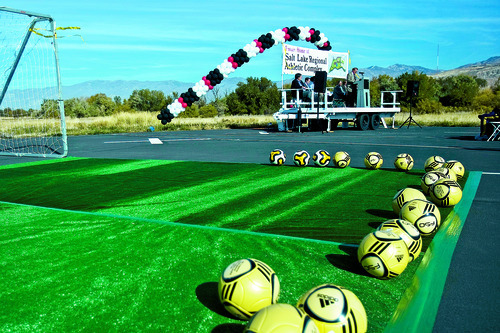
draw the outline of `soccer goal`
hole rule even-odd
[[[57,46],[55,22],[50,16],[2,7],[0,7],[0,155],[30,156],[43,157],[65,157],[68,150],[62,93]]]

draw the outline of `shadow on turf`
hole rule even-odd
[[[372,209],[368,209],[367,208],[366,213],[373,215],[377,217],[381,217],[386,219],[390,219],[397,218],[397,216],[392,210]],[[369,225],[373,227],[372,223],[369,223]],[[375,228],[379,226],[377,224],[377,226]]]
[[[328,261],[334,266],[338,268],[358,275],[365,276],[369,276],[359,263],[357,257],[357,247],[342,245],[338,248],[346,254],[329,254],[325,256]]]
[[[220,315],[228,318],[233,319],[240,320],[232,315],[224,308],[219,299],[218,292],[218,282],[206,282],[199,285],[196,289],[196,295],[199,301],[206,307],[210,310]],[[212,331],[215,332],[227,332],[225,331]],[[232,331],[226,331],[229,332],[234,332]]]
[[[212,333],[242,333],[245,327],[245,325],[237,324],[233,324],[230,323],[226,324],[222,324],[215,327],[211,332]]]

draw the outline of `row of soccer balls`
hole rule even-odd
[[[253,259],[241,259],[229,265],[223,272],[219,280],[218,289],[219,298],[224,307],[234,316],[243,320],[249,320],[244,332],[263,333],[283,332],[296,333],[359,332],[366,332],[368,323],[365,309],[361,301],[352,291],[333,284],[325,284],[317,286],[309,290],[302,295],[295,306],[278,302],[280,291],[279,280],[275,272],[271,267],[259,260]]]
[[[349,154],[344,151],[340,151],[334,154],[333,159],[331,156],[326,150],[317,150],[312,157],[314,164],[320,167],[325,167],[329,165],[331,161],[337,168],[345,168],[350,164],[351,158]],[[397,156],[394,162],[396,168],[404,171],[408,171],[412,169],[414,164],[414,159],[408,154],[404,153]],[[370,152],[365,156],[364,163],[368,169],[377,169],[381,167],[383,163],[383,159],[380,153],[374,152]],[[295,165],[303,167],[308,165],[310,161],[310,154],[304,150],[300,150],[295,153],[293,159]],[[286,155],[281,149],[275,149],[270,154],[270,163],[276,165],[283,165],[286,160]]]
[[[422,246],[422,236],[428,236],[434,234],[441,225],[441,215],[438,207],[448,207],[456,204],[462,199],[462,188],[457,182],[458,175],[462,178],[464,169],[460,162],[454,161],[447,164],[440,156],[431,156],[426,162],[426,170],[430,170],[421,179],[421,187],[423,192],[409,187],[398,191],[392,199],[392,210],[399,215],[399,219],[389,220],[381,224],[377,230],[365,236],[358,248],[358,260],[367,273],[381,279],[387,279],[397,276],[403,272],[409,263],[419,256]],[[429,194],[432,201],[428,201],[424,193]],[[461,172],[456,173],[453,168],[460,169]],[[436,163],[437,159],[441,163]]]
[[[331,284],[321,285],[313,288],[302,295],[295,306],[277,303],[280,291],[280,285],[277,275],[267,264],[255,259],[242,259],[231,264],[223,272],[219,281],[218,290],[220,301],[229,312],[240,319],[246,320],[250,319],[244,332],[280,332],[284,329],[288,332],[348,332],[353,331],[366,332],[368,319],[362,303],[354,293],[342,287]],[[379,226],[376,231],[365,236],[358,247],[358,260],[367,273],[381,279],[389,279],[399,275],[404,271],[409,263],[419,256],[422,248],[422,236],[430,235],[437,231],[441,223],[441,216],[436,204],[426,200],[424,193],[412,188],[406,188],[397,192],[392,201],[392,209],[400,218],[386,221]],[[439,203],[444,206],[451,203],[457,204],[461,197],[461,189],[456,180],[462,177],[465,170],[460,162],[454,161],[445,162],[440,156],[432,156],[425,163],[426,174],[421,179],[422,190],[426,193],[445,193],[450,200],[443,200],[442,194]],[[457,191],[437,190],[441,187],[450,188],[450,182],[455,182],[460,190],[460,198],[456,200]]]

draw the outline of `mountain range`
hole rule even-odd
[[[68,86],[63,86],[63,93],[64,99],[79,97],[88,97],[99,93],[103,93],[110,97],[119,96],[123,98],[128,98],[134,90],[146,89],[163,91],[167,96],[175,91],[180,92],[187,91],[194,83],[170,80],[164,81],[144,81],[122,80],[109,81],[107,80],[94,80]],[[485,79],[491,87],[500,76],[500,56],[496,56],[480,62],[464,65],[452,70],[440,71],[419,66],[414,66],[399,64],[392,65],[388,67],[371,66],[366,68],[360,68],[359,71],[364,73],[364,77],[371,78],[385,74],[394,77],[396,77],[406,72],[410,73],[416,71],[435,77],[443,77],[461,74],[465,74]],[[239,82],[245,82],[247,79],[240,77],[231,77],[223,80],[217,87],[218,91],[221,96],[234,90]],[[213,96],[213,94],[206,94],[209,101]],[[286,81],[288,84],[291,80]]]

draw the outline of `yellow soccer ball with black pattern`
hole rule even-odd
[[[435,170],[437,172],[439,172],[445,176],[444,178],[450,179],[456,181],[457,181],[457,176],[455,172],[451,169],[449,169],[445,167],[442,167]]]
[[[431,156],[425,161],[424,168],[426,172],[432,171],[444,166],[445,161],[446,163],[445,159],[440,156]]]
[[[388,230],[378,230],[365,236],[358,248],[358,260],[365,270],[369,274],[380,279],[389,279],[400,275],[406,268],[409,261],[409,254],[407,246],[400,236]]]
[[[294,155],[294,164],[298,166],[303,167],[308,165],[310,160],[310,156],[308,152],[304,150],[298,150]]]
[[[254,259],[241,259],[229,265],[223,272],[219,280],[218,287],[218,294],[221,302],[228,312],[240,319],[247,320],[258,311],[265,307],[276,303],[279,297],[280,287],[278,278],[274,271],[266,264],[261,261]]]
[[[382,155],[376,152],[370,152],[365,156],[364,163],[367,169],[377,169],[381,167],[383,163],[383,160]]]
[[[349,290],[342,287],[331,284],[324,284],[313,288],[302,295],[298,302],[297,307],[302,310],[313,319],[321,333],[333,332],[331,333],[356,332],[362,333],[367,331],[367,316],[363,305],[356,295]]]
[[[394,166],[398,169],[404,171],[408,171],[412,169],[414,165],[414,161],[411,155],[406,153],[398,154],[394,162]]]
[[[418,199],[414,199],[406,203],[402,208],[399,215],[399,218],[410,222],[416,227],[422,236],[427,236],[433,234],[439,228],[441,221],[441,217],[440,212],[437,206],[433,203],[427,200]]]
[[[440,179],[431,186],[429,191],[430,197],[432,202],[441,207],[450,207],[456,205],[461,200],[462,196],[462,188],[457,182],[450,179]]]
[[[287,304],[278,303],[264,308],[255,314],[250,320],[245,328],[244,333],[320,333],[320,332],[314,321],[305,313],[294,306]]]
[[[454,160],[448,160],[444,165],[444,167],[451,170],[455,172],[457,179],[457,180],[461,180],[463,177],[465,172],[465,168],[461,162]]]
[[[330,163],[331,159],[331,155],[325,150],[318,150],[313,156],[313,160],[316,165],[320,167],[324,167],[328,165]]]
[[[344,168],[348,166],[349,166],[351,158],[349,154],[347,152],[343,151],[338,151],[334,156],[334,161],[335,165],[339,168]]]
[[[286,155],[282,150],[278,149],[274,149],[270,154],[270,163],[276,165],[282,165],[285,163],[286,159]]]
[[[444,174],[436,170],[441,170],[439,169],[435,170],[437,171],[430,171],[425,174],[422,176],[421,181],[421,187],[424,194],[428,195],[430,187],[437,181],[440,179],[445,179],[446,177]]]
[[[414,199],[421,199],[426,200],[426,198],[424,194],[420,191],[416,189],[410,188],[406,188],[399,190],[394,196],[392,201],[392,205],[393,211],[397,214],[398,214],[405,203]]]
[[[409,252],[409,262],[413,261],[416,258],[420,255],[422,247],[422,238],[417,228],[411,223],[405,220],[399,219],[393,219],[383,222],[376,230],[388,230],[393,232],[401,237],[406,244]]]

